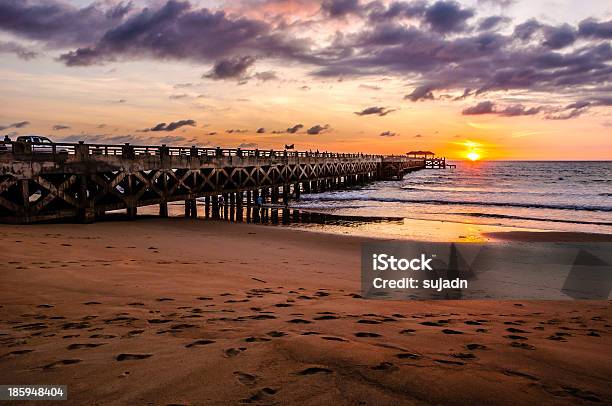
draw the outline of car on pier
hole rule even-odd
[[[31,144],[32,152],[39,153],[51,153],[55,152],[59,153],[68,151],[64,148],[54,150],[53,143],[49,138],[43,136],[31,135],[26,136],[21,136],[17,137],[17,142],[23,142]]]

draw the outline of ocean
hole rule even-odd
[[[393,219],[383,226],[375,220],[372,226],[367,226],[371,221],[358,225],[361,230],[360,234],[388,234],[394,236],[419,237],[418,227],[428,228],[424,236],[435,234],[431,221],[445,224],[443,228],[455,227],[459,234],[463,228],[469,234],[470,230],[467,225],[475,226],[481,231],[494,229],[511,232],[516,229],[604,233],[612,233],[612,161],[586,162],[518,161],[484,161],[472,162],[458,161],[456,169],[434,170],[423,170],[408,174],[402,181],[377,182],[355,189],[302,195],[302,199],[291,204],[292,208],[324,213],[344,218]]]

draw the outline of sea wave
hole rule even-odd
[[[375,202],[402,203],[445,205],[483,206],[546,209],[571,210],[575,211],[606,212],[612,212],[612,206],[586,205],[560,203],[558,204],[548,203],[550,204],[527,202],[488,202],[480,201],[458,200],[426,199],[410,199],[390,197],[358,196],[343,196],[338,193],[330,197],[321,196],[311,197],[305,197],[305,200],[312,200],[328,202],[339,201],[355,201],[364,202],[368,201]]]

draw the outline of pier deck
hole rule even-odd
[[[168,216],[168,202],[185,201],[185,216],[197,217],[196,198],[204,198],[206,214],[218,212],[219,196],[225,204],[254,205],[259,196],[269,203],[287,202],[290,197],[299,198],[301,193],[309,193],[342,188],[377,180],[401,179],[406,173],[428,167],[427,160],[410,158],[405,155],[389,156],[346,153],[311,152],[158,146],[110,145],[77,143],[31,144],[14,142],[0,145],[0,175],[0,223],[28,223],[58,219],[75,219],[88,223],[108,211],[126,209],[128,217],[135,218],[139,206],[159,205],[161,216]]]

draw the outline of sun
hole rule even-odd
[[[472,161],[476,161],[480,159],[480,154],[479,154],[475,151],[471,151],[466,155],[468,159]]]

